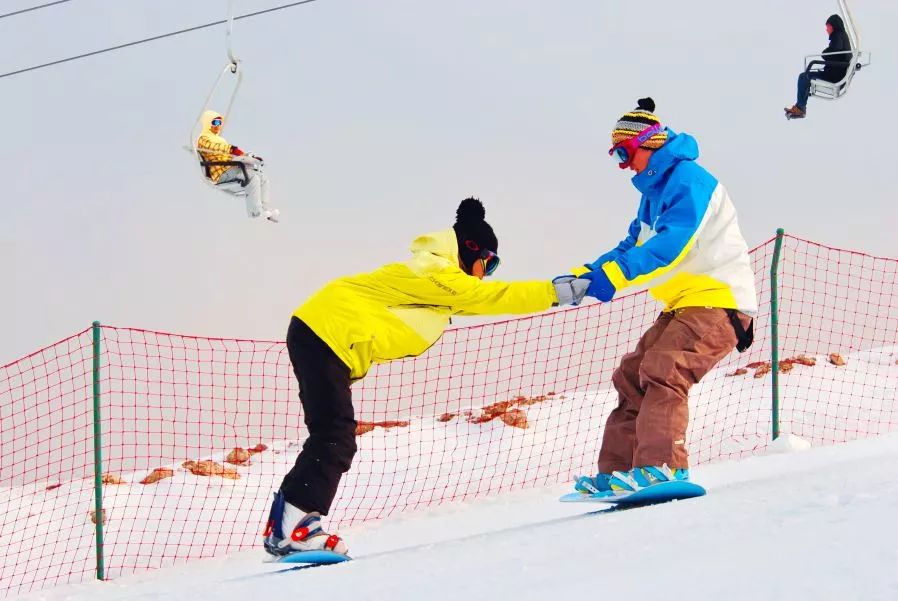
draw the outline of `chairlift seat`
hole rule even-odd
[[[863,67],[870,64],[870,56],[868,52],[854,50],[850,54],[850,61],[843,62],[847,67],[846,73],[842,79],[836,82],[832,82],[822,79],[811,79],[810,95],[820,99],[834,100],[839,98],[847,92],[855,73]],[[806,72],[811,73],[817,72],[813,67],[825,65],[824,55],[810,55],[805,58]]]
[[[239,196],[246,196],[245,188],[249,181],[249,177],[246,168],[245,162],[237,160],[229,161],[205,161],[201,151],[197,149],[196,151],[202,171],[204,179],[211,185],[220,191]],[[211,177],[211,166],[239,167],[243,175],[242,180],[234,180],[218,183],[213,181]]]

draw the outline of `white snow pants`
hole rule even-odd
[[[245,161],[246,171],[249,180],[244,188],[246,207],[248,216],[252,218],[260,216],[262,212],[271,210],[269,199],[269,186],[267,178],[260,163],[253,161]],[[222,183],[243,180],[243,171],[238,167],[229,167],[220,177],[217,183]]]

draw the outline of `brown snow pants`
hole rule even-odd
[[[688,461],[685,440],[688,421],[688,396],[690,388],[735,348],[737,340],[733,325],[723,308],[689,307],[662,313],[650,329],[643,335],[634,351],[624,356],[613,376],[613,383],[619,395],[619,404],[607,418],[599,460],[599,472],[606,473],[629,470],[634,467],[667,465],[672,468],[688,468]],[[738,314],[744,326],[748,327],[751,318]]]

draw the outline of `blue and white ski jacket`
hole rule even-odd
[[[645,170],[632,178],[633,184],[642,194],[637,217],[630,225],[628,236],[614,249],[587,266],[590,270],[602,269],[617,290],[650,282],[650,294],[665,304],[665,311],[694,306],[734,309],[752,316],[757,313],[757,296],[746,243],[738,226],[736,210],[723,185],[695,161],[699,155],[697,141],[688,134],[678,134],[668,129],[668,141],[653,154]]]

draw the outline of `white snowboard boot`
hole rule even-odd
[[[273,556],[280,557],[296,552],[311,551],[329,551],[343,555],[347,554],[348,548],[340,537],[325,532],[321,526],[319,512],[307,513],[287,502],[282,492],[278,491],[275,495],[265,533],[264,546],[266,551]]]

